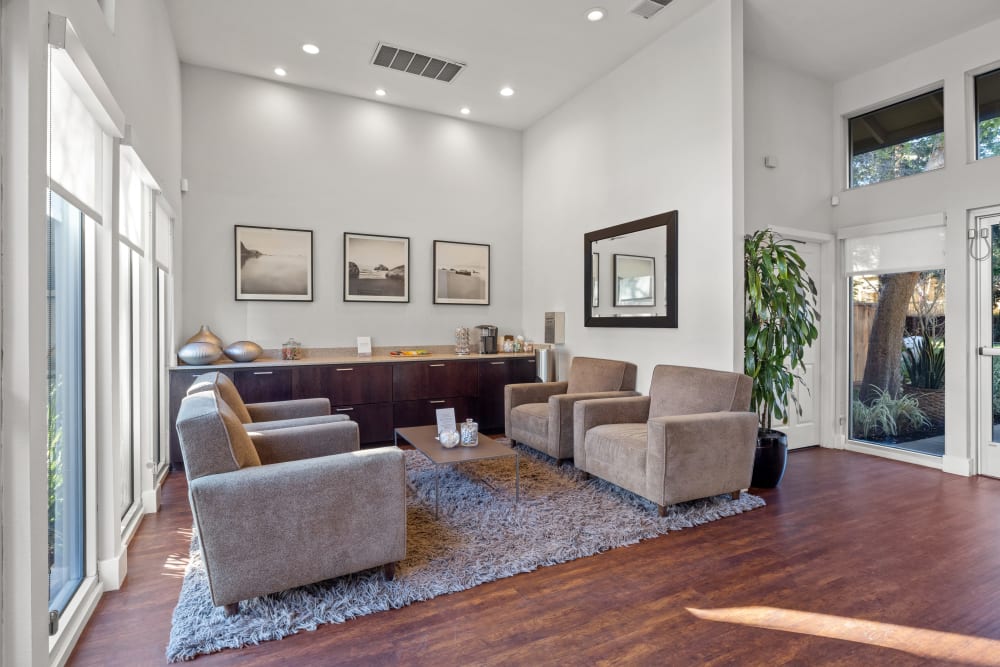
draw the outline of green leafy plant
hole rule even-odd
[[[894,397],[887,391],[878,387],[872,387],[876,397],[867,405],[856,398],[852,405],[852,432],[854,436],[874,440],[879,440],[895,437],[902,431],[911,431],[930,426],[929,420],[919,406],[916,397],[909,395]]]
[[[818,336],[817,324],[820,316],[816,306],[817,288],[805,269],[805,262],[792,245],[777,238],[771,230],[761,230],[745,237],[744,259],[746,304],[745,323],[745,373],[752,378],[751,407],[757,413],[761,427],[766,430],[771,429],[772,419],[787,422],[789,402],[793,404],[800,415],[801,411],[794,385],[802,379],[797,371],[805,369],[803,358],[805,351]]]
[[[913,387],[928,389],[940,389],[944,387],[945,377],[945,350],[943,341],[939,339],[933,339],[925,334],[916,340],[915,344],[911,347],[905,348],[902,353],[902,369],[904,380]]]

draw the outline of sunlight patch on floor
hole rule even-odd
[[[991,639],[854,618],[760,606],[717,609],[686,608],[688,612],[700,619],[792,632],[820,637],[850,641],[888,648],[931,659],[959,661],[973,665],[996,666],[1000,657],[1000,641]]]

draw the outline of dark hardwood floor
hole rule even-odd
[[[778,490],[758,492],[769,502],[766,508],[609,552],[487,584],[474,589],[255,646],[196,658],[196,665],[453,665],[457,664],[822,665],[1000,665],[1000,479],[958,477],[915,466],[840,451],[812,449],[791,453],[786,478]],[[146,518],[129,550],[127,578],[122,590],[105,595],[71,658],[70,665],[161,665],[188,549],[191,524],[184,477],[176,472],[165,482],[161,513]]]

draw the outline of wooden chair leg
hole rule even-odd
[[[665,517],[666,515],[666,506],[662,505],[657,505],[659,518],[660,517]]]
[[[739,500],[741,496],[742,491],[741,490],[738,490],[731,492],[731,496],[732,500]]]
[[[223,609],[225,616],[229,617],[237,615],[239,612],[239,603],[237,602],[235,603],[227,604],[223,606]]]
[[[396,571],[396,562],[392,562],[384,565],[383,570],[385,580],[390,581],[394,580]]]

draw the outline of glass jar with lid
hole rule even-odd
[[[478,430],[478,423],[471,418],[468,418],[465,422],[461,424],[461,444],[468,447],[477,446],[479,437]]]

